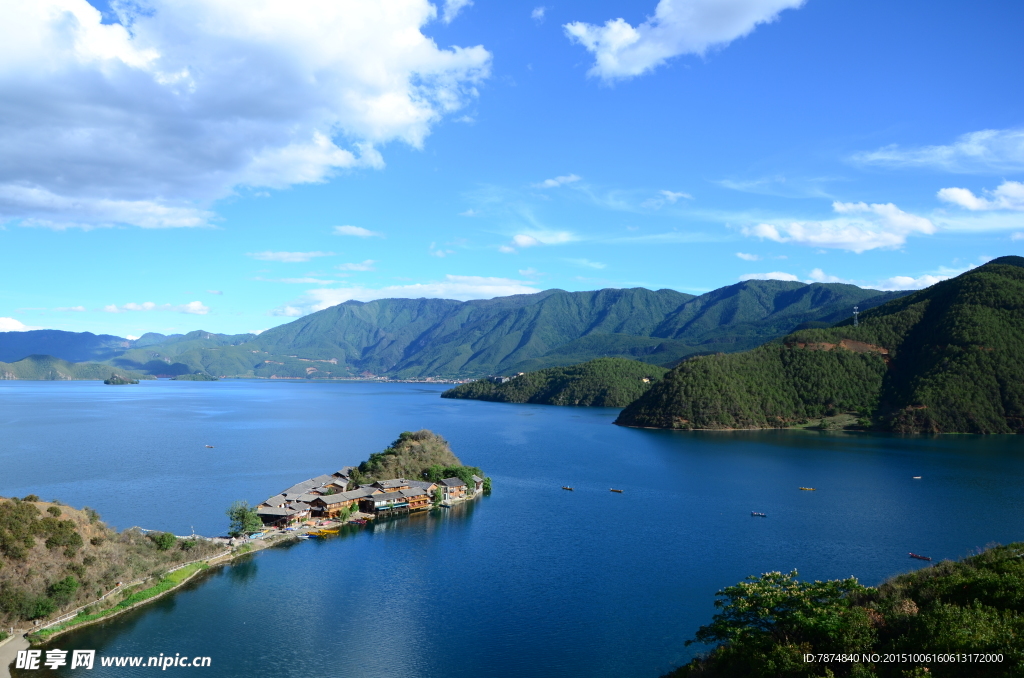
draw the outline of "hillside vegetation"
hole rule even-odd
[[[443,393],[441,398],[471,399],[500,402],[603,407],[623,407],[638,398],[669,370],[638,361],[619,358],[601,358],[584,363],[567,367],[550,368],[517,376],[504,383],[482,380],[460,385]]]
[[[479,468],[464,466],[452,451],[448,442],[441,436],[429,430],[421,430],[414,432],[404,432],[387,448],[381,452],[372,454],[369,459],[360,464],[352,475],[353,480],[361,485],[377,481],[398,478],[436,482],[444,478],[458,477],[465,481],[469,487],[473,486],[471,475],[485,476]]]
[[[834,328],[799,330],[779,341],[742,354],[706,356],[685,361],[620,414],[617,424],[665,428],[748,428],[781,427],[840,412],[857,412],[873,428],[902,432],[1024,433],[1024,258],[1004,257],[954,278],[885,304],[863,314],[858,328],[848,321]]]
[[[753,678],[854,677],[970,677],[1024,676],[1024,542],[991,548],[959,562],[948,561],[892,578],[875,588],[861,586],[856,579],[809,582],[798,582],[795,574],[767,573],[719,591],[715,606],[721,610],[708,625],[699,629],[695,641],[719,645],[716,649],[669,674],[664,678],[711,678],[745,676]],[[1002,654],[1002,661],[983,663],[927,660],[804,662],[804,654],[844,655],[942,654]]]
[[[224,335],[198,331],[182,335],[146,334],[134,341],[120,340],[120,346],[104,350],[103,359],[116,369],[159,375],[180,375],[201,372],[216,376],[309,379],[379,375],[400,378],[432,376],[469,377],[531,371],[580,363],[602,357],[622,357],[667,366],[698,353],[746,350],[809,324],[832,324],[848,316],[855,303],[866,309],[902,294],[862,289],[851,285],[773,281],[745,281],[697,297],[672,290],[618,289],[578,292],[558,290],[466,302],[441,299],[383,299],[365,303],[351,301],[313,313],[260,334]],[[76,346],[73,333],[60,334],[60,342],[48,341],[46,350],[29,350],[33,333],[0,333],[0,355],[46,353],[71,361],[96,354],[97,337],[82,333]]]
[[[31,355],[13,363],[0,362],[0,380],[105,380],[111,376],[111,366],[107,364],[91,362],[72,363],[46,355]],[[119,375],[129,380],[152,379],[151,376],[132,371],[118,370]]]
[[[0,498],[0,628],[22,621],[44,618],[96,599],[115,587],[118,582],[162,573],[175,565],[211,555],[221,549],[203,540],[178,540],[168,533],[151,533],[148,537],[136,529],[118,533],[104,524],[97,513],[89,509],[76,510],[55,502],[43,502],[33,495],[22,499]],[[121,600],[113,595],[106,603],[113,605]]]

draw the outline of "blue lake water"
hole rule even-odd
[[[804,579],[856,576],[867,585],[924,564],[907,558],[910,551],[938,559],[961,557],[986,544],[1024,539],[1024,439],[1015,436],[922,438],[807,432],[678,433],[627,429],[611,425],[618,411],[441,400],[441,385],[232,381],[202,383],[161,381],[116,388],[93,382],[0,382],[0,496],[33,494],[99,510],[108,524],[222,535],[227,505],[238,498],[257,502],[296,482],[364,459],[406,430],[429,428],[447,437],[464,463],[479,466],[493,478],[494,494],[458,509],[390,521],[338,538],[260,552],[138,612],[62,637],[53,647],[94,649],[105,655],[209,654],[215,676],[503,677],[658,676],[697,652],[682,643],[713,615],[714,592],[751,574],[796,568]],[[125,669],[95,668],[92,675],[123,675]]]

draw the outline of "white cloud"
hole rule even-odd
[[[929,146],[905,149],[893,144],[874,151],[856,154],[853,159],[857,162],[898,167],[927,167],[961,173],[995,173],[1024,170],[1024,129],[983,130],[961,135],[953,144]]]
[[[336,226],[332,229],[335,235],[340,235],[362,237],[384,237],[382,233],[376,232],[360,227],[348,225],[344,225],[342,226]]]
[[[662,190],[658,192],[661,197],[648,199],[641,203],[641,208],[655,209],[659,209],[667,203],[674,204],[681,198],[692,199],[693,196],[684,192],[676,192],[668,190]]]
[[[546,7],[542,6],[538,6],[533,9],[530,16],[534,21],[541,22],[545,19]]]
[[[602,27],[577,21],[563,26],[569,39],[582,45],[595,56],[595,64],[587,73],[607,81],[638,76],[662,64],[673,57],[685,54],[703,55],[712,47],[723,46],[752,32],[758,24],[773,22],[784,9],[801,7],[804,0],[660,0],[653,16],[635,28],[621,18],[606,21]]]
[[[465,211],[460,213],[459,212],[459,216],[463,216],[470,217],[477,216],[481,213],[473,209],[469,209]]]
[[[942,201],[952,203],[973,211],[1004,210],[1024,211],[1024,183],[1013,181],[1005,181],[994,190],[985,189],[984,192],[988,197],[977,196],[968,189],[952,187],[939,190],[936,196]]]
[[[193,301],[185,304],[179,305],[164,304],[158,305],[153,302],[148,302],[138,303],[130,302],[120,306],[112,304],[103,307],[103,311],[110,313],[135,312],[157,311],[174,312],[197,315],[205,315],[209,313],[210,309],[199,301]]]
[[[740,252],[737,252],[736,255],[739,258],[746,261],[757,261],[761,259],[759,255]]]
[[[134,341],[139,339],[139,336],[129,334],[124,337],[130,341]]]
[[[255,259],[263,261],[272,261],[290,263],[296,263],[307,262],[314,258],[328,256],[334,256],[334,252],[325,252],[317,251],[309,252],[266,251],[262,252],[248,253],[246,255]]]
[[[849,215],[821,221],[799,221],[777,224],[763,223],[742,229],[743,234],[782,243],[790,242],[824,248],[843,249],[859,253],[878,248],[895,248],[903,245],[908,236],[915,234],[934,234],[937,229],[929,219],[904,212],[892,204],[843,203],[838,201],[833,203],[833,210],[841,215]]]
[[[375,270],[373,264],[378,262],[368,259],[360,263],[346,263],[335,266],[335,269],[349,271],[358,271],[362,272]]]
[[[518,270],[519,274],[523,276],[530,277],[538,276],[543,274],[539,272],[531,267],[532,268],[520,269]]]
[[[351,300],[366,301],[389,298],[440,298],[461,300],[482,299],[519,294],[533,294],[540,291],[529,282],[506,278],[447,275],[443,281],[390,286],[379,288],[353,287],[309,290],[303,300],[271,311],[271,315],[293,317],[316,311]]]
[[[452,255],[456,253],[454,250],[441,248],[437,248],[436,242],[432,242],[429,247],[428,254],[440,258],[444,258],[448,256]]]
[[[660,192],[669,203],[673,203],[677,202],[680,198],[691,199],[694,197],[688,193],[682,192],[675,192],[668,190],[661,190]]]
[[[490,55],[482,46],[441,48],[420,30],[438,15],[429,0],[384,0],[368,3],[311,0],[298,4],[284,0],[144,0],[112,3],[120,22],[103,24],[101,14],[85,0],[39,0],[0,3],[0,84],[5,112],[0,118],[0,221],[17,220],[58,228],[126,223],[146,227],[202,226],[210,222],[210,204],[244,187],[275,188],[326,180],[347,168],[384,166],[378,147],[396,140],[418,148],[440,120],[477,96],[476,85],[489,75]],[[449,17],[467,0],[448,0],[445,9]]]
[[[38,327],[29,326],[11,317],[0,317],[0,332],[16,332],[42,329]]]
[[[916,278],[908,276],[894,276],[883,281],[878,287],[878,289],[887,290],[915,290],[927,287],[943,280],[949,279],[951,276],[922,275]]]
[[[564,231],[533,231],[527,234],[518,234],[513,238],[513,242],[522,247],[534,246],[539,244],[546,245],[553,245],[562,244],[574,241],[578,239],[574,234]]]
[[[814,268],[809,275],[809,279],[804,282],[809,283],[849,283],[851,282],[836,276],[827,274],[820,268]]]
[[[55,311],[66,312],[85,312],[86,308],[80,305],[79,306],[67,307],[58,307],[54,309]]]
[[[465,8],[473,5],[472,0],[444,0],[442,12],[442,21],[447,24],[452,22],[461,11]]]
[[[502,245],[498,247],[499,252],[506,253],[516,253],[517,251],[516,249],[510,246],[506,245]]]
[[[293,317],[298,317],[304,315],[306,312],[299,308],[290,305],[286,305],[277,309],[273,309],[269,314],[274,316]]]
[[[917,277],[907,276],[893,276],[871,287],[883,290],[912,290],[921,289],[951,278],[977,267],[972,264],[961,268],[954,268],[942,266],[931,273],[921,275]]]
[[[776,272],[760,273],[753,273],[741,275],[738,279],[741,281],[754,280],[769,280],[792,281],[800,281],[797,276],[788,273],[775,271]]]
[[[1024,240],[1024,233],[1018,232],[1017,233],[1013,233],[1011,236],[1011,240],[1015,241],[1020,240]]]
[[[558,176],[554,178],[550,178],[538,183],[532,184],[532,187],[537,188],[553,188],[576,182],[581,180],[580,176],[573,174],[568,174],[570,175]]]
[[[207,290],[205,291],[209,294],[216,295],[223,295],[223,291],[217,290]]]
[[[604,269],[607,265],[600,262],[596,262],[583,258],[578,258],[574,259],[566,259],[567,262],[578,266],[597,269]]]

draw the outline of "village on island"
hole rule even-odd
[[[324,519],[339,519],[360,523],[379,517],[430,509],[436,506],[448,507],[484,493],[485,480],[474,473],[471,477],[473,487],[458,477],[445,478],[438,482],[394,478],[361,485],[352,478],[357,467],[347,466],[338,471],[303,481],[267,499],[255,509],[265,527],[284,529]]]

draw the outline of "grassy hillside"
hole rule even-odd
[[[779,342],[742,354],[707,356],[683,362],[659,384],[624,410],[617,424],[666,428],[736,428],[780,426],[840,412],[860,412],[876,428],[901,432],[944,432],[1007,433],[1024,431],[1024,267],[1024,258],[1004,257],[969,272],[885,304],[863,314],[858,328],[848,321],[835,328],[799,330]]]
[[[27,380],[106,380],[115,371],[123,377],[131,379],[151,379],[152,377],[132,371],[114,370],[110,365],[92,362],[72,363],[46,355],[32,355],[13,363],[0,363],[0,380],[22,379]]]
[[[33,495],[22,500],[0,498],[0,628],[22,621],[49,617],[97,598],[113,588],[118,581],[128,582],[137,578],[161,573],[177,564],[191,561],[217,552],[219,548],[207,542],[178,540],[164,533],[153,533],[153,539],[136,530],[116,532],[104,524],[97,513],[89,509],[77,510],[52,502],[43,502]],[[113,596],[105,602],[111,606],[121,601],[121,597]]]
[[[624,358],[602,358],[573,366],[553,368],[522,374],[501,385],[485,379],[460,385],[443,393],[442,398],[469,399],[515,403],[527,403],[608,407],[623,407],[636,399],[668,371],[664,368]]]
[[[359,484],[371,483],[375,481],[397,478],[437,481],[449,477],[459,477],[466,481],[468,486],[473,487],[470,478],[473,474],[483,477],[483,473],[479,468],[464,466],[452,451],[449,444],[443,437],[428,430],[421,430],[414,432],[404,432],[387,448],[381,452],[372,454],[369,459],[361,463],[353,474],[353,480]]]
[[[719,592],[715,605],[721,610],[710,624],[699,629],[695,640],[719,645],[714,651],[669,674],[665,678],[749,676],[753,678],[842,677],[987,677],[1024,675],[1024,564],[1024,542],[993,548],[958,562],[944,561],[934,566],[892,578],[876,588],[861,587],[855,579],[807,583],[777,572],[755,577]],[[880,661],[804,661],[804,654],[878,654]],[[1002,662],[974,662],[936,661],[933,655],[1002,654]],[[881,661],[886,655],[932,654],[933,659]]]

